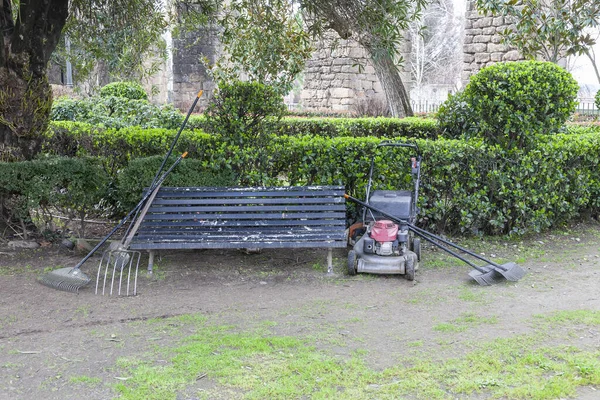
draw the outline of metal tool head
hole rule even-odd
[[[100,282],[102,282],[101,294],[104,295],[106,294],[111,295],[115,294],[129,296],[131,287],[132,291],[131,295],[135,296],[137,293],[137,279],[141,255],[139,251],[121,250],[109,251],[104,253],[100,262],[98,269],[95,294],[99,294]],[[118,288],[115,290],[115,282],[118,282]],[[107,289],[107,282],[111,286]],[[133,282],[131,282],[132,278],[133,273]],[[125,283],[125,288],[122,287]],[[126,282],[123,282],[125,278]]]
[[[504,277],[495,270],[493,266],[487,265],[489,266],[481,267],[481,271],[475,269],[469,272],[469,276],[470,276],[478,283],[483,286],[488,286],[499,283],[504,281]]]
[[[72,292],[77,292],[82,287],[86,286],[92,280],[78,268],[68,267],[61,268],[40,276],[37,280],[44,285],[56,289]]]
[[[519,266],[513,262],[508,262],[510,263],[503,264],[494,269],[503,276],[506,280],[511,281],[517,281],[521,279],[527,273]]]

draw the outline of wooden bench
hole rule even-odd
[[[328,273],[332,273],[332,248],[346,248],[346,212],[343,186],[307,186],[300,187],[219,188],[207,187],[164,187],[160,188],[130,245],[130,249],[150,251],[148,271],[152,273],[155,251],[167,249],[231,249],[278,248],[327,248]]]

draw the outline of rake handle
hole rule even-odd
[[[108,239],[121,227],[129,220],[129,218],[141,208],[149,197],[154,193],[150,190],[131,211],[111,230],[109,234],[102,239],[73,269],[71,270],[76,270],[80,268],[101,246],[105,244]],[[187,151],[180,156],[168,170],[163,173],[156,183],[157,187],[161,185],[168,175],[181,161],[181,160],[187,156]]]

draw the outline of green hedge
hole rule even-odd
[[[71,219],[80,220],[79,231],[81,237],[85,235],[84,217],[101,215],[111,207],[106,201],[109,197],[110,179],[98,159],[88,158],[61,158],[52,157],[31,161],[8,163],[0,163],[0,214],[6,223],[16,223],[26,237],[28,228],[34,223],[43,231],[49,229],[55,222],[51,214],[57,210]]]
[[[119,208],[124,211],[131,209],[140,201],[144,191],[152,181],[163,160],[164,156],[154,156],[152,157],[140,158],[132,160],[117,177],[117,188]],[[164,182],[162,186],[235,186],[235,178],[230,170],[216,167],[203,160],[186,158],[171,172]],[[165,170],[177,159],[173,155],[166,165]]]
[[[369,136],[390,138],[397,137],[422,138],[437,138],[439,129],[435,119],[411,117],[401,119],[395,118],[309,118],[285,117],[275,124],[277,130],[273,133],[280,135],[288,135],[292,136],[311,135],[329,137],[347,136],[352,137],[365,137]],[[197,129],[206,130],[207,119],[202,115],[192,115],[188,121],[187,128],[192,130]]]
[[[423,227],[449,233],[521,234],[540,231],[570,221],[578,216],[600,213],[600,135],[595,132],[576,134],[562,134],[539,136],[534,146],[527,151],[508,151],[489,145],[478,139],[466,141],[446,139],[432,140],[418,139],[405,141],[416,142],[423,152],[423,174],[420,202],[420,223]],[[370,137],[332,137],[306,136],[275,136],[269,141],[268,150],[270,162],[265,172],[268,185],[343,184],[349,194],[363,199],[371,156],[377,151],[376,183],[380,187],[410,188],[409,149],[375,149],[381,139]],[[99,155],[101,161],[84,161],[96,166],[94,171],[104,171],[112,182],[112,192],[101,186],[89,189],[91,198],[101,198],[123,212],[140,198],[142,187],[150,182],[162,155],[166,152],[175,132],[163,130],[122,130],[115,132],[103,131],[80,142],[73,140],[68,147],[73,155]],[[216,136],[184,131],[177,151],[194,149],[189,158],[174,177],[177,185],[230,185],[240,178],[232,175],[235,163],[250,156],[255,149],[240,149],[223,143]],[[36,186],[35,176],[62,176],[53,168],[47,169],[34,163],[31,170],[11,163],[12,173],[1,172],[0,193],[17,193],[9,187],[23,181],[22,187]],[[100,202],[94,200],[81,200],[74,203],[89,207]],[[134,159],[150,155],[156,157],[148,161]],[[64,137],[72,138],[78,135],[65,133]]]

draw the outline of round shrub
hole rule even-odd
[[[133,100],[147,100],[147,95],[143,87],[139,83],[135,82],[114,82],[108,84],[101,88],[99,93],[101,97],[107,97],[112,96],[130,99]]]
[[[454,95],[450,94],[448,98],[440,107],[436,115],[441,133],[446,137],[451,138],[458,138],[462,137],[467,138],[477,135],[478,131],[478,127],[473,109],[464,92],[460,91]]]
[[[595,102],[596,108],[600,109],[600,90],[596,93],[595,98]]]
[[[474,134],[482,136],[488,143],[496,144],[508,149],[517,147],[522,148],[530,147],[536,134],[557,133],[577,107],[576,98],[579,86],[570,73],[553,63],[534,61],[499,63],[483,69],[473,76],[460,97],[451,98],[441,113],[443,127],[451,132],[450,136],[457,136],[458,130],[463,130],[462,135],[470,136]]]

